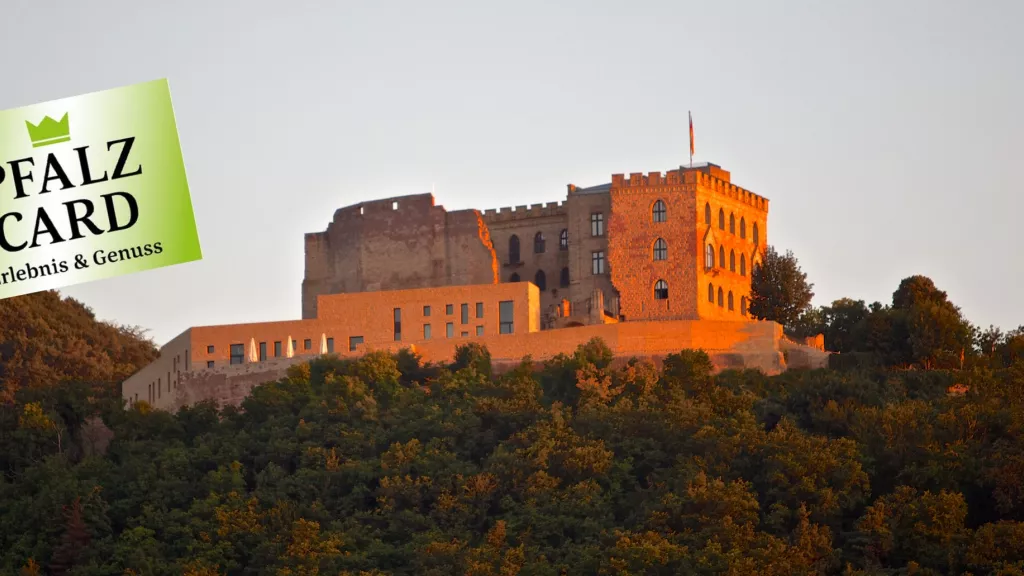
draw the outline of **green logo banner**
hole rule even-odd
[[[158,80],[0,112],[0,299],[202,259],[202,255],[167,80]]]

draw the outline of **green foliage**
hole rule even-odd
[[[813,295],[813,284],[807,282],[807,275],[802,270],[792,250],[781,255],[770,245],[765,251],[760,264],[754,267],[751,274],[751,291],[749,309],[750,314],[760,319],[774,321],[787,328],[794,328],[803,314],[808,311]]]
[[[707,353],[686,349],[663,359],[661,368],[647,358],[614,363],[609,347],[596,338],[571,353],[498,371],[481,345],[461,346],[451,366],[428,366],[411,350],[369,353],[359,359],[322,358],[291,368],[283,379],[256,387],[238,409],[202,403],[169,415],[140,403],[127,411],[109,389],[74,381],[58,387],[25,384],[0,411],[0,574],[208,576],[343,574],[356,575],[768,574],[772,575],[1023,574],[1024,566],[1024,361],[1016,357],[1024,332],[973,331],[933,285],[913,277],[902,285],[891,306],[844,300],[818,311],[826,336],[844,348],[842,370],[793,371],[770,377],[754,371],[716,372]],[[115,436],[103,454],[81,450],[85,429],[100,415]],[[946,357],[966,336],[979,345],[963,369]],[[946,390],[957,383],[970,387],[966,396],[951,397]],[[918,369],[893,369],[884,363],[897,361]]]

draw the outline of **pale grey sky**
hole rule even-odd
[[[181,1],[175,2],[6,0],[0,28],[0,53],[4,54],[0,110],[165,77],[169,79],[204,256],[203,261],[83,285],[64,291],[92,306],[101,318],[146,327],[160,345],[190,326],[299,318],[304,232],[323,230],[336,208],[363,200],[430,191],[447,209],[482,208],[561,200],[567,183],[591,185],[607,182],[611,174],[672,169],[688,161],[687,110],[694,111],[697,161],[711,161],[732,172],[734,182],[770,199],[769,243],[795,252],[815,287],[817,305],[843,296],[888,302],[900,279],[913,274],[929,275],[975,323],[1013,328],[1024,323],[1024,267],[1019,256],[1020,179],[1012,180],[1024,122],[1023,1],[1011,0],[619,2],[476,2]]]

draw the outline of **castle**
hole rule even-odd
[[[784,348],[789,345],[777,324],[750,319],[747,308],[752,275],[767,242],[768,199],[734,185],[728,172],[711,163],[668,171],[612,175],[610,183],[584,188],[569,184],[564,201],[503,209],[446,211],[429,193],[360,203],[337,210],[325,231],[306,234],[301,320],[190,328],[161,348],[160,357],[124,382],[121,393],[129,405],[143,400],[160,409],[174,409],[206,398],[236,404],[254,385],[282,377],[288,366],[322,354],[361,355],[367,351],[411,348],[427,361],[448,361],[458,345],[475,340],[488,348],[497,364],[515,364],[528,355],[538,361],[572,350],[594,337],[601,337],[619,358],[642,357],[657,359],[686,348],[706,349],[718,367],[757,368],[773,374],[785,368]]]

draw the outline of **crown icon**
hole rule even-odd
[[[69,117],[67,112],[63,117],[59,122],[46,115],[36,126],[26,120],[28,132],[34,148],[70,141]]]

